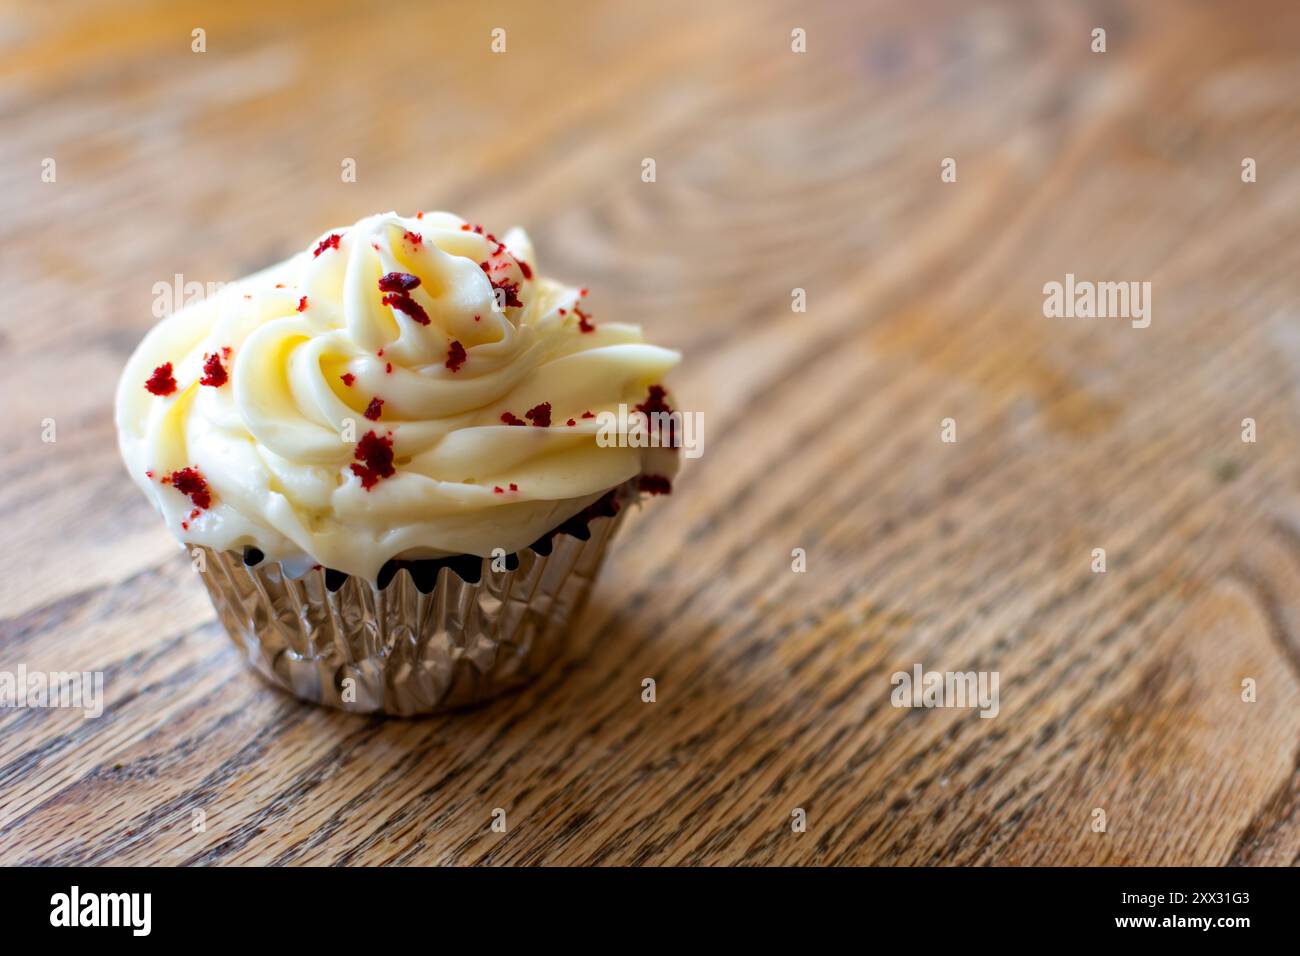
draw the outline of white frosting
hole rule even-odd
[[[596,320],[594,332],[579,330],[580,291],[539,276],[528,236],[514,229],[496,241],[447,212],[408,219],[389,212],[321,236],[338,235],[337,247],[315,241],[303,253],[167,317],[148,333],[127,364],[115,400],[120,449],[131,475],[162,513],[178,540],[224,550],[254,545],[271,560],[307,560],[373,580],[387,559],[518,551],[620,483],[643,473],[673,476],[677,456],[670,450],[598,446],[595,414],[637,405],[679,360],[679,353],[645,343],[638,326]],[[353,469],[358,441],[372,431],[392,438],[395,473],[366,487]],[[421,282],[408,293],[431,320],[425,325],[385,299],[379,280],[388,273],[414,274]],[[206,510],[162,479],[187,466],[199,469],[212,496]],[[551,427],[506,425],[502,413],[520,417],[545,401],[551,404]],[[227,383],[201,386],[205,357],[226,350]],[[160,397],[144,388],[155,368],[172,362],[176,391]],[[453,340],[467,356],[458,371],[447,367]],[[378,421],[362,417],[374,397],[384,400]]]

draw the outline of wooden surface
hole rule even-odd
[[[13,863],[1295,864],[1300,856],[1300,83],[1295,3],[798,3],[502,4],[142,2],[125,5],[24,3],[0,13],[0,357],[4,383],[0,669],[103,670],[107,711],[96,721],[65,710],[0,711],[0,862]],[[685,468],[674,494],[632,517],[578,630],[592,646],[522,693],[474,711],[432,720],[384,721],[312,709],[258,682],[218,627],[199,582],[119,463],[110,411],[117,372],[150,324],[155,281],[232,279],[283,257],[326,228],[387,209],[447,208],[494,227],[527,226],[547,272],[591,287],[595,316],[643,322],[652,338],[687,353],[674,389],[707,422],[705,455]],[[1000,673],[1001,713],[893,708],[890,675],[914,666]],[[1043,285],[1065,277],[1152,282],[1153,323],[1043,317]],[[1093,27],[1108,29],[1108,52],[1089,52]],[[507,53],[488,50],[494,26],[507,28]],[[939,181],[942,158],[958,160],[957,183]],[[792,28],[807,30],[807,54],[790,52]],[[207,53],[190,52],[192,28],[207,29]],[[1242,157],[1257,160],[1258,183],[1241,182]],[[792,548],[807,549],[807,573],[791,571]],[[657,680],[657,702],[641,702],[642,678]],[[939,441],[945,417],[956,419],[957,443]],[[657,182],[641,182],[642,158],[656,159]],[[44,157],[57,160],[57,182],[40,181]],[[807,290],[807,313],[791,311],[793,288]],[[346,157],[357,160],[358,182],[340,182]],[[1245,417],[1257,420],[1258,442],[1240,440]],[[1107,549],[1107,573],[1089,568],[1096,547]],[[507,833],[489,829],[496,807],[507,810]],[[56,420],[57,442],[41,442],[42,419]]]

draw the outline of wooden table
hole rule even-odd
[[[25,4],[0,18],[3,443],[0,669],[104,671],[106,712],[97,720],[66,710],[0,710],[0,862],[13,863],[1295,864],[1300,857],[1300,85],[1297,5],[1205,3],[823,3],[483,4],[197,3],[149,1],[128,8]],[[549,273],[591,287],[595,316],[635,321],[688,357],[672,385],[707,424],[705,454],[624,530],[576,636],[590,645],[523,693],[454,717],[384,721],[307,707],[261,683],[236,655],[185,560],[120,465],[110,411],[117,373],[150,324],[155,282],[230,280],[288,255],[324,229],[387,209],[447,208],[497,228],[525,224]],[[999,673],[1000,713],[893,707],[891,674],[924,669]],[[1151,282],[1152,320],[1045,317],[1043,285],[1077,279]],[[506,28],[506,53],[491,53],[492,28]],[[1091,52],[1093,27],[1107,29],[1107,52]],[[791,52],[793,29],[806,30],[807,53]],[[1242,182],[1242,158],[1256,160],[1257,182]],[[657,701],[641,701],[643,678],[657,680]]]

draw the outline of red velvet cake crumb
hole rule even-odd
[[[163,482],[168,483],[178,491],[189,496],[194,505],[201,509],[208,509],[211,504],[211,493],[201,472],[196,467],[187,467],[172,473]]]
[[[525,418],[531,421],[535,427],[549,427],[551,422],[551,404],[548,402],[544,402],[525,412]]]
[[[635,406],[635,410],[649,415],[656,412],[671,413],[672,409],[664,400],[667,391],[660,385],[650,385],[648,392],[647,399],[642,403]]]
[[[465,349],[459,341],[453,340],[450,344],[448,357],[445,364],[447,368],[454,372],[458,371],[464,364],[467,359],[467,354]]]
[[[369,490],[380,480],[396,474],[393,465],[394,454],[392,437],[388,435],[381,437],[371,430],[357,444],[354,454],[359,463],[350,464],[351,471],[360,478],[364,489]]]
[[[228,373],[221,361],[221,355],[218,351],[211,354],[205,354],[203,369],[204,374],[199,383],[201,386],[220,387],[228,381]]]
[[[417,287],[421,284],[421,280],[413,274],[398,272],[390,272],[381,277],[378,281],[378,287],[380,291],[389,292],[408,292]]]
[[[486,261],[480,263],[480,267],[488,278],[494,293],[498,290],[505,292],[504,301],[505,307],[522,307],[523,303],[518,295],[519,283],[503,279],[499,281],[492,279],[491,274],[493,268]],[[508,267],[508,264],[503,262],[497,268],[504,266]]]
[[[338,249],[341,236],[338,234],[332,234],[320,241],[313,254],[316,258],[328,249]]]
[[[341,379],[346,386],[351,387],[355,381],[355,376],[351,373],[345,373],[340,376]]]
[[[305,311],[308,305],[308,297],[304,295],[300,299],[296,310],[300,313]]]
[[[527,423],[514,415],[513,413],[507,411],[502,413],[500,420],[507,425],[516,426],[525,426]]]
[[[657,413],[671,415],[673,409],[665,402],[666,391],[662,386],[656,384],[649,387],[646,400],[633,409],[646,415],[647,423],[652,421],[651,416]],[[675,430],[676,426],[671,417],[667,424],[667,446],[676,447]]]
[[[168,362],[155,368],[151,376],[145,383],[144,388],[153,394],[160,396],[168,396],[177,390],[177,385],[173,375],[173,368],[172,363]]]
[[[581,308],[575,305],[574,310],[575,314],[579,316],[579,328],[581,332],[586,333],[593,332],[595,327],[590,320],[590,316],[582,311]]]
[[[368,420],[376,421],[380,418],[384,401],[378,397],[373,397],[363,414]]]
[[[430,319],[423,307],[416,302],[405,292],[393,292],[383,296],[382,303],[396,308],[405,313],[421,325],[430,325]]]
[[[505,294],[504,298],[506,307],[522,307],[523,304],[518,295],[519,283],[504,281],[499,282],[490,280],[493,290],[502,290]]]

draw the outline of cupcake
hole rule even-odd
[[[630,503],[670,490],[678,460],[670,441],[621,441],[614,422],[637,418],[662,425],[672,406],[661,381],[681,356],[644,341],[639,326],[594,320],[580,290],[540,276],[530,240],[519,228],[498,237],[447,212],[404,217],[389,212],[328,232],[288,261],[227,286],[165,318],[147,334],[128,362],[115,396],[119,446],[129,472],[188,552],[226,629],[262,676],[307,700],[355,711],[410,715],[476,703],[529,679],[557,655],[591,586],[611,537]]]

